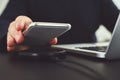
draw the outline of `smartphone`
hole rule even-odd
[[[23,45],[32,46],[43,46],[48,45],[51,40],[56,37],[58,37],[66,32],[71,29],[71,25],[68,23],[62,23],[48,22],[32,22],[29,26],[27,30],[24,34],[25,39],[23,43]]]

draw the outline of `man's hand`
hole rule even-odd
[[[14,20],[16,21],[11,22],[8,29],[7,38],[7,49],[9,52],[14,51],[18,50],[16,51],[25,50],[29,48],[24,46],[19,45],[24,41],[24,33],[27,29],[30,23],[32,23],[32,21],[29,17],[25,16],[19,16]],[[51,46],[52,44],[56,44],[57,42],[57,38],[55,38],[50,42]]]

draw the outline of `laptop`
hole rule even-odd
[[[120,59],[120,13],[116,22],[115,27],[112,34],[112,38],[111,38],[110,42],[95,43],[84,43],[70,44],[62,44],[54,45],[50,46],[54,49],[65,50],[68,52],[77,53],[77,54],[81,54],[94,57],[109,59]]]

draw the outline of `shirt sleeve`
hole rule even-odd
[[[117,18],[119,14],[119,10],[115,4],[114,4],[112,0],[102,0],[101,7],[101,15],[100,17],[101,21],[101,25],[102,23],[106,28],[112,32],[114,28]]]

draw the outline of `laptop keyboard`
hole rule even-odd
[[[92,50],[96,51],[105,52],[107,48],[107,46],[96,46],[92,47],[75,47],[81,49]]]

